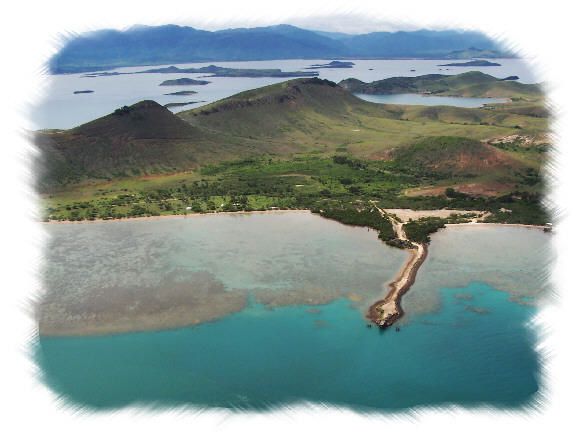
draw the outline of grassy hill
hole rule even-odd
[[[424,137],[447,136],[484,140],[515,134],[540,135],[546,130],[547,120],[540,111],[536,117],[527,105],[520,105],[517,112],[510,108],[472,109],[454,107],[381,105],[363,101],[330,81],[314,78],[293,80],[241,93],[203,107],[175,114],[153,101],[144,101],[129,107],[124,107],[104,117],[67,131],[45,131],[36,133],[36,140],[42,155],[42,185],[44,189],[92,178],[106,179],[190,170],[206,164],[262,155],[287,158],[297,154],[309,153],[330,155],[345,153],[358,158],[375,160],[388,158],[390,150],[417,142]]]
[[[456,176],[466,176],[507,171],[521,167],[522,163],[507,153],[490,145],[466,138],[446,137],[431,137],[397,149],[391,153],[391,158],[399,165]]]
[[[376,159],[389,149],[411,143],[423,137],[432,136],[459,136],[482,140],[514,133],[538,134],[546,128],[546,119],[503,110],[496,106],[485,109],[473,109],[445,106],[408,106],[375,104],[361,100],[330,81],[317,79],[294,80],[242,93],[206,106],[177,114],[181,118],[197,128],[228,136],[242,137],[250,140],[283,143],[290,148],[302,151],[340,152],[344,151],[361,158]]]
[[[415,77],[394,77],[368,83],[355,79],[342,80],[339,85],[353,93],[376,94],[423,93],[443,96],[484,97],[515,98],[519,99],[538,100],[542,98],[542,89],[536,84],[525,84],[514,81],[504,81],[482,72],[473,71],[455,75],[432,74]]]
[[[539,223],[547,218],[537,202],[543,186],[539,172],[547,150],[547,112],[536,110],[534,104],[524,101],[484,108],[462,108],[446,106],[408,106],[376,104],[364,101],[332,82],[315,78],[294,80],[242,93],[199,108],[175,114],[155,102],[145,100],[68,131],[40,131],[35,134],[40,154],[40,190],[45,193],[47,219],[119,218],[149,215],[276,208],[327,208],[354,209],[360,202],[365,207],[376,201],[383,207],[488,209],[513,208],[514,213],[503,213],[498,219]]]
[[[87,177],[102,178],[118,176],[140,175],[154,168],[161,169],[182,167],[196,164],[197,155],[209,142],[209,138],[203,133],[175,116],[167,109],[152,101],[143,101],[131,106],[118,109],[114,113],[67,131],[56,131],[40,132],[36,134],[36,142],[41,152],[42,181],[41,185],[43,189],[56,185],[77,181]]]

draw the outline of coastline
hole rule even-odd
[[[403,295],[407,293],[415,282],[418,272],[428,255],[428,248],[426,244],[411,242],[414,247],[406,249],[408,257],[397,272],[393,280],[385,286],[389,288],[386,293],[371,305],[365,313],[366,318],[377,325],[382,329],[391,326],[405,315],[401,305]],[[73,331],[61,329],[44,322],[44,330],[39,332],[45,336],[60,336],[113,334],[130,332],[164,330],[162,329],[184,327],[222,318],[230,313],[244,308],[235,302],[233,311],[226,311],[227,307],[222,306],[215,315],[206,316],[202,313],[194,319],[182,319],[181,312],[188,316],[191,311],[182,309],[181,305],[174,305],[166,313],[156,317],[149,316],[130,323],[125,321],[118,326],[112,326],[99,324],[95,326],[88,325]],[[312,213],[308,209],[275,209],[270,210],[200,213],[192,213],[185,215],[170,215],[104,220],[66,221],[42,222],[48,224],[70,224],[120,222],[132,219],[140,221],[195,217],[210,215],[224,215],[237,214],[241,215],[260,214]],[[446,227],[479,226],[509,226],[542,230],[550,227],[535,225],[471,222],[465,223],[446,224]],[[403,227],[404,223],[390,218],[398,238],[407,240]],[[379,209],[383,217],[388,217],[386,210]],[[323,301],[317,302],[312,301],[304,304],[323,304]]]
[[[38,221],[42,224],[82,224],[105,223],[111,223],[133,221],[147,221],[167,219],[185,219],[191,217],[211,216],[220,215],[233,215],[238,214],[242,215],[259,214],[282,213],[311,213],[311,211],[307,209],[273,209],[269,210],[253,210],[247,211],[225,212],[224,211],[218,212],[195,213],[152,216],[146,216],[130,217],[115,219],[99,219],[89,220],[85,219],[80,221],[62,220]]]
[[[403,266],[393,281],[387,285],[390,289],[387,295],[382,300],[378,300],[369,307],[366,317],[382,329],[392,326],[397,321],[405,314],[401,306],[402,296],[406,293],[415,282],[418,270],[426,259],[428,252],[427,244],[411,242],[414,247],[408,250],[410,255],[408,259]],[[462,223],[446,224],[445,227],[454,226],[454,227],[479,226],[510,226],[524,228],[543,230],[550,227],[538,225],[493,223],[473,222]],[[398,239],[407,240],[406,234],[403,229],[404,222],[399,223],[392,218],[390,218]],[[386,210],[378,209],[384,218],[388,216]]]
[[[193,217],[241,214],[239,215],[282,213],[311,213],[310,209],[272,209],[268,210],[245,210],[233,212],[224,212],[226,211],[199,213],[177,214],[153,216],[143,216],[115,219],[98,219],[90,220],[86,219],[78,221],[66,220],[52,220],[46,221],[38,220],[39,223],[47,225],[52,224],[81,224],[104,223],[111,223],[133,221],[148,221],[166,219],[183,219]],[[474,226],[500,226],[519,227],[535,229],[544,229],[549,227],[542,225],[516,224],[485,222],[477,221],[479,222],[455,223],[446,223],[445,227]],[[401,209],[404,210],[411,210],[409,209]]]
[[[493,222],[468,222],[466,223],[446,223],[444,227],[451,227],[474,226],[498,226],[517,227],[543,230],[550,227],[543,225],[516,224],[499,223]]]

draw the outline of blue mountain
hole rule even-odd
[[[61,49],[49,62],[49,70],[53,73],[66,73],[101,70],[124,66],[210,61],[270,60],[300,58],[309,59],[358,58],[451,58],[452,52],[467,52],[471,49],[481,51],[486,55],[493,52],[494,56],[502,55],[497,44],[481,33],[466,31],[439,31],[423,30],[419,31],[379,32],[357,35],[338,33],[315,32],[289,25],[249,28],[238,28],[216,31],[197,30],[191,27],[172,25],[157,26],[137,26],[124,30],[104,30],[76,35],[66,41]]]

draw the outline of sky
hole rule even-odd
[[[264,25],[290,24],[305,29],[330,32],[338,32],[352,34],[360,34],[374,32],[412,31],[421,29],[418,26],[408,22],[388,22],[384,20],[375,19],[359,14],[338,14],[327,17],[315,16],[293,17],[290,19],[285,19],[279,18],[264,24],[257,21],[242,19],[234,19],[224,24],[223,23],[189,19],[173,22],[172,23],[210,31],[219,30],[230,28],[253,27]]]

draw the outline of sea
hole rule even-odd
[[[192,109],[241,92],[285,81],[292,78],[247,78],[209,77],[205,74],[145,74],[86,77],[84,73],[78,74],[52,75],[45,77],[45,87],[30,112],[31,128],[36,129],[69,129],[113,112],[117,108],[144,100],[154,100],[163,105],[170,103],[195,102],[189,105],[169,108],[174,112]],[[354,68],[334,69],[317,69],[320,78],[338,82],[347,78],[355,78],[368,82],[396,76],[416,76],[428,74],[441,74],[450,75],[477,70],[501,78],[516,75],[523,84],[540,82],[524,59],[489,59],[502,66],[478,67],[454,67],[442,66],[447,60],[434,60],[404,59],[400,60],[354,60]],[[287,60],[232,62],[188,63],[177,66],[182,67],[200,67],[212,64],[223,67],[261,69],[279,69],[290,72],[301,71],[314,64],[323,64],[329,61],[320,59],[312,60]],[[470,107],[477,107],[487,103],[499,103],[503,100],[478,100],[474,98],[431,98],[414,95],[394,95],[391,99],[369,96],[363,98],[375,103],[395,103],[429,105],[436,104]],[[158,86],[164,80],[184,77],[207,80],[211,84],[196,86],[182,86],[174,87]],[[114,68],[114,72],[136,72],[169,65]],[[198,93],[188,96],[170,96],[166,94],[181,90],[194,90]],[[93,93],[74,94],[74,91],[92,90]]]
[[[451,406],[523,409],[537,402],[541,388],[541,358],[535,347],[537,335],[531,321],[550,292],[546,273],[551,255],[551,235],[537,229],[508,226],[452,226],[433,234],[428,257],[402,304],[406,314],[395,327],[382,331],[365,320],[365,305],[382,294],[407,257],[406,252],[384,245],[373,230],[342,225],[305,211],[234,215],[227,214],[148,220],[44,225],[49,236],[43,275],[46,291],[40,303],[40,312],[62,318],[71,329],[86,310],[97,327],[102,310],[94,305],[113,303],[118,316],[140,312],[132,296],[114,296],[114,292],[141,290],[146,300],[165,289],[172,273],[193,279],[205,272],[213,289],[246,296],[242,307],[196,324],[153,330],[69,336],[40,336],[34,347],[42,381],[69,404],[95,410],[117,409],[128,406],[155,408],[192,407],[267,411],[290,404],[308,403],[351,408],[360,412],[394,413],[414,408]],[[299,288],[316,288],[324,295],[310,299]],[[193,302],[206,300],[193,295]]]

